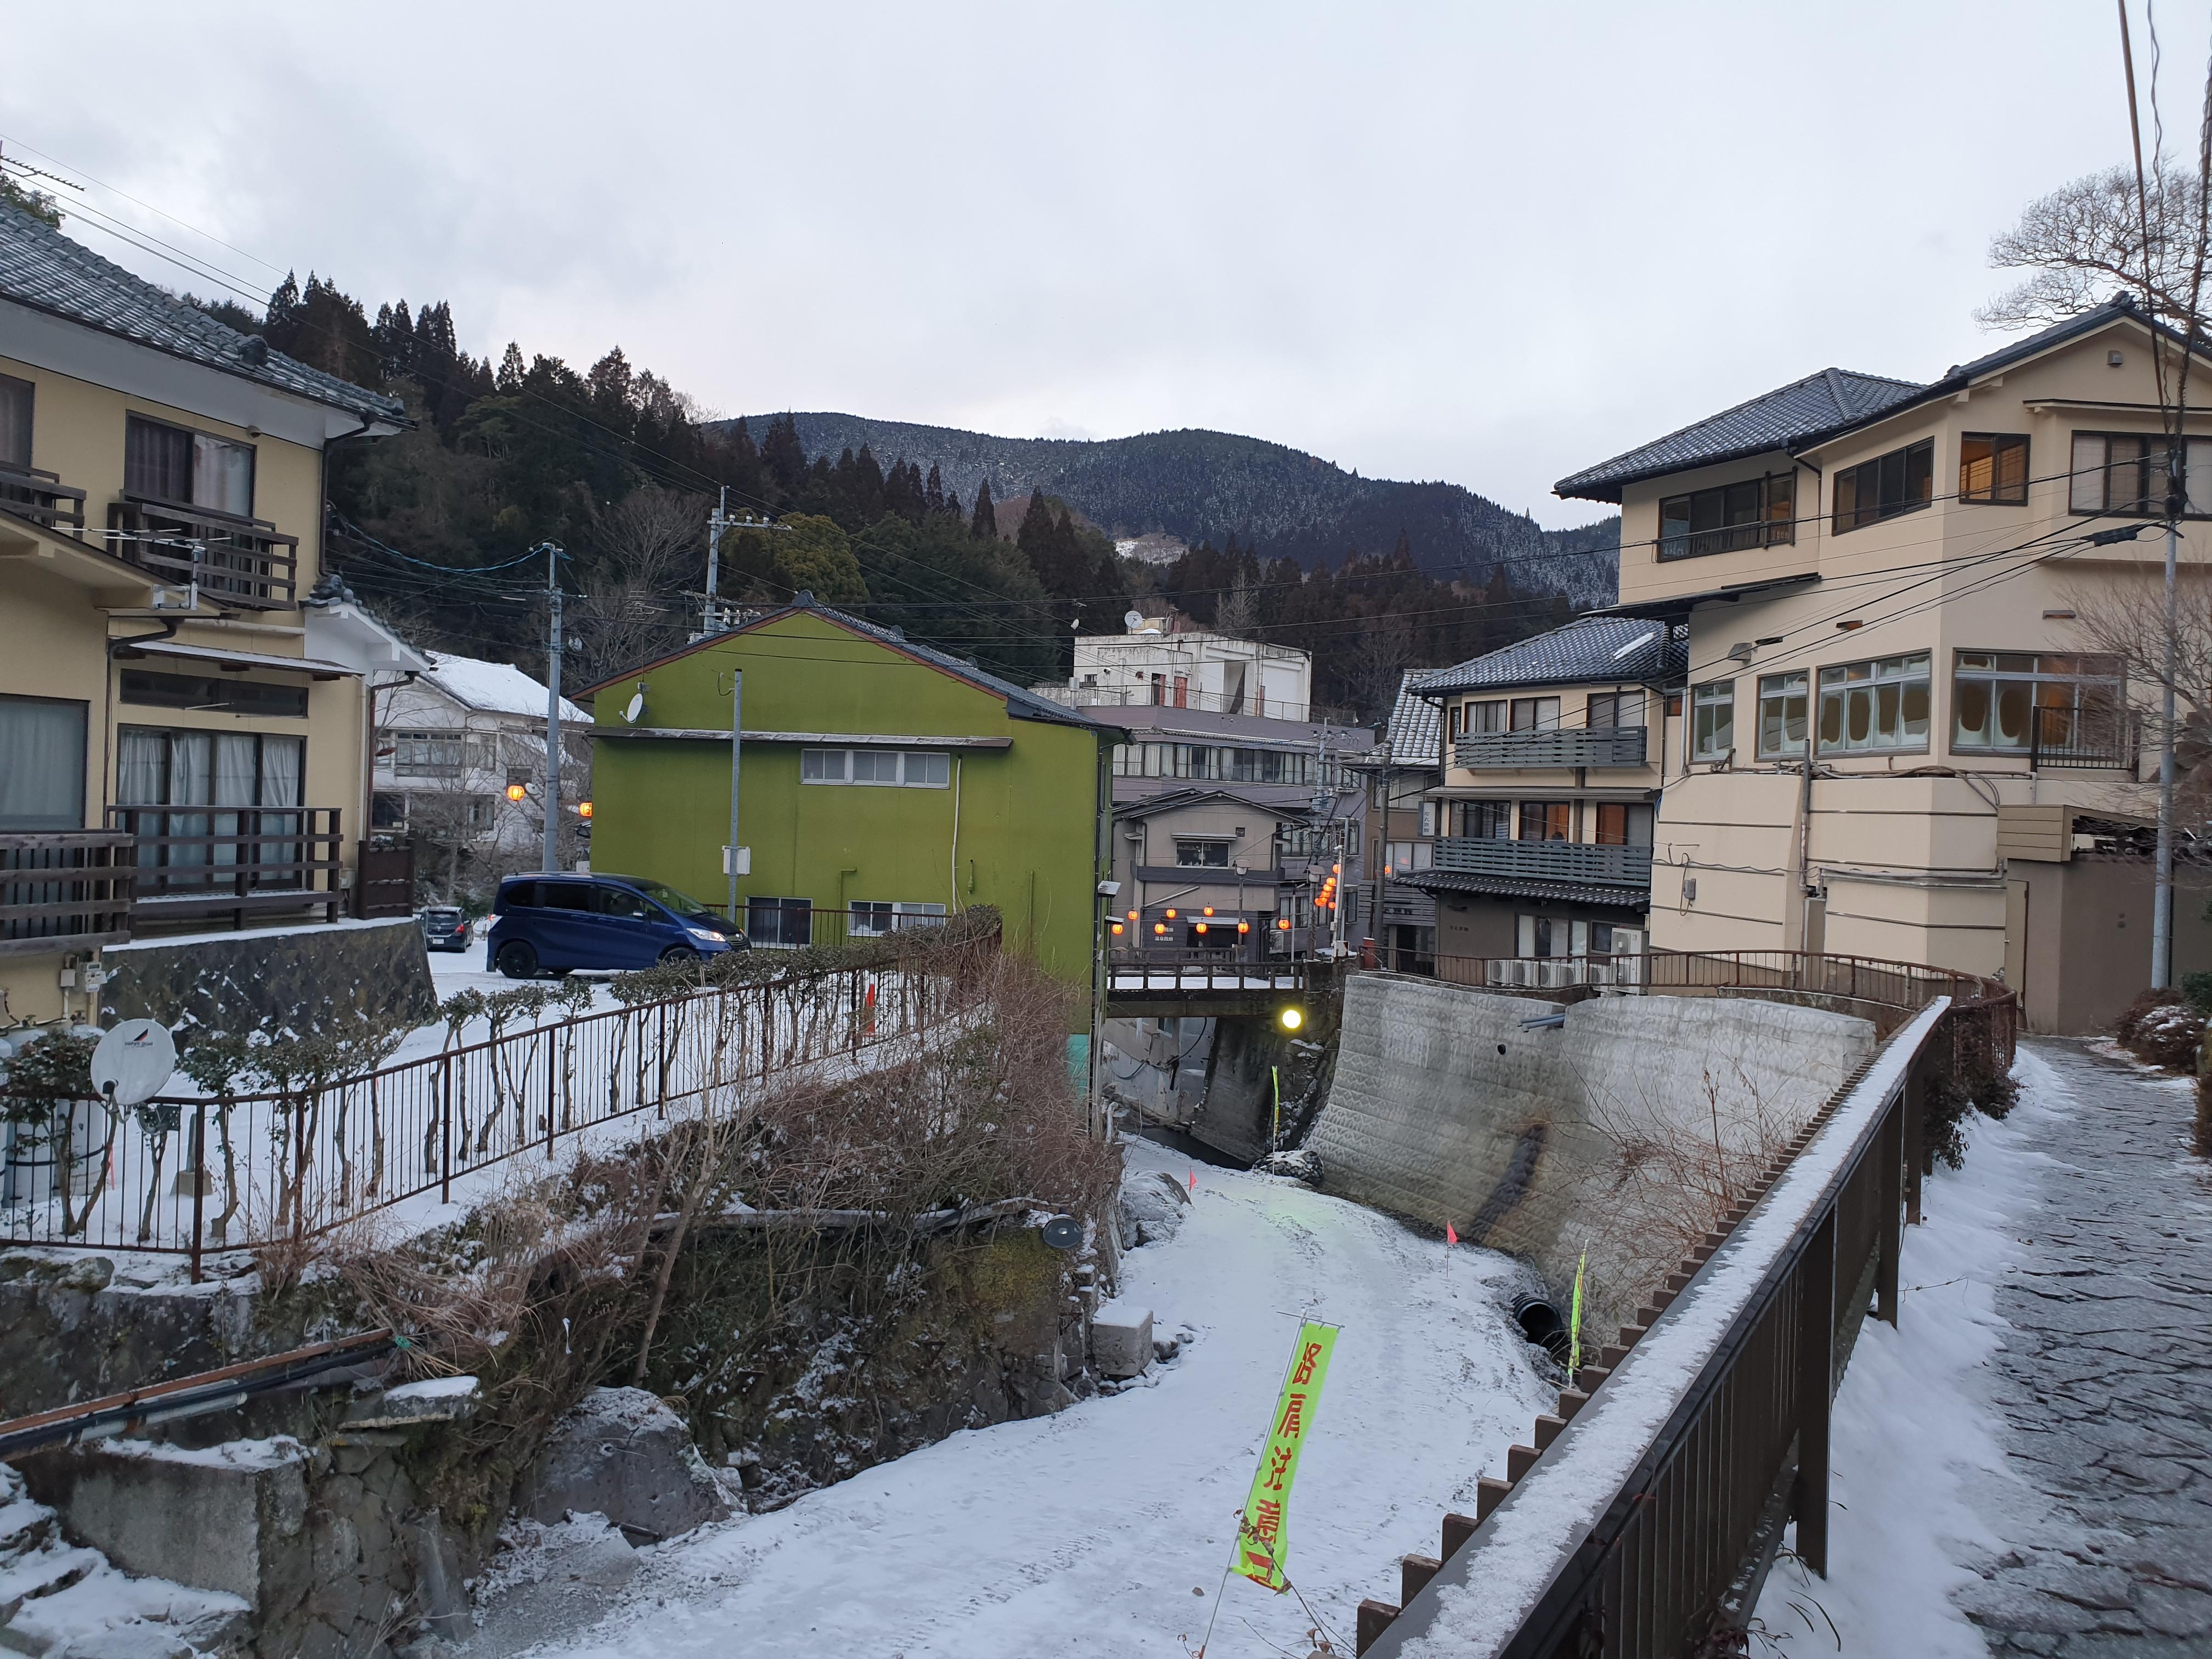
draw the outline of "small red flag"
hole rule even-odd
[[[1188,1177],[1189,1190],[1194,1193],[1196,1189],[1194,1166],[1190,1171]]]
[[[1455,1246],[1458,1242],[1458,1237],[1453,1224],[1448,1221],[1446,1231],[1447,1246]]]

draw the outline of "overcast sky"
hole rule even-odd
[[[1986,244],[2034,196],[2128,155],[2115,13],[2091,0],[1804,5],[1171,3],[220,6],[93,4],[12,7],[0,138],[106,185],[82,198],[210,258],[258,295],[288,268],[323,271],[363,301],[450,299],[465,349],[556,352],[581,367],[614,343],[720,413],[823,409],[1024,435],[1102,436],[1197,425],[1274,439],[1374,476],[1454,480],[1558,526],[1597,515],[1549,495],[1555,477],[1825,365],[1923,378],[1990,348],[1971,315],[2006,279],[1985,266]],[[2207,33],[2200,10],[2167,4],[2162,100],[2173,150],[2192,149]],[[88,244],[173,286],[209,287],[100,233],[88,216],[71,227]],[[207,242],[112,192],[122,191],[241,250]]]

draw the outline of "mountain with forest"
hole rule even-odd
[[[1612,602],[1617,588],[1618,517],[1554,532],[1456,483],[1371,479],[1297,449],[1259,439],[1201,429],[1164,431],[1105,441],[1006,438],[960,429],[820,412],[800,412],[771,417],[791,422],[809,456],[866,450],[938,470],[945,488],[970,497],[986,479],[998,500],[1039,489],[1121,538],[1160,531],[1194,545],[1236,538],[1263,557],[1289,557],[1308,569],[1352,553],[1406,552],[1416,568],[1442,580],[1480,585],[1502,566],[1516,587],[1558,592],[1578,608]],[[757,432],[769,418],[755,416],[744,424]]]

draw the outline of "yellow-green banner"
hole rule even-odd
[[[1309,1322],[1302,1324],[1294,1356],[1279,1398],[1240,1527],[1234,1565],[1235,1571],[1279,1593],[1288,1586],[1283,1569],[1287,1557],[1287,1510],[1303,1446],[1311,1430],[1337,1334],[1334,1327]]]

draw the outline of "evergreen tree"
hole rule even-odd
[[[776,506],[796,498],[805,487],[807,470],[805,453],[793,417],[787,414],[772,419],[761,443],[761,457]]]
[[[998,534],[997,522],[989,482],[987,477],[980,482],[969,527],[971,536],[977,538],[996,540]]]
[[[945,495],[939,465],[933,463],[923,487],[923,512],[930,515],[945,511]]]
[[[520,391],[525,374],[524,362],[517,344],[511,341],[506,348],[495,380],[495,389],[503,393],[513,393]]]

